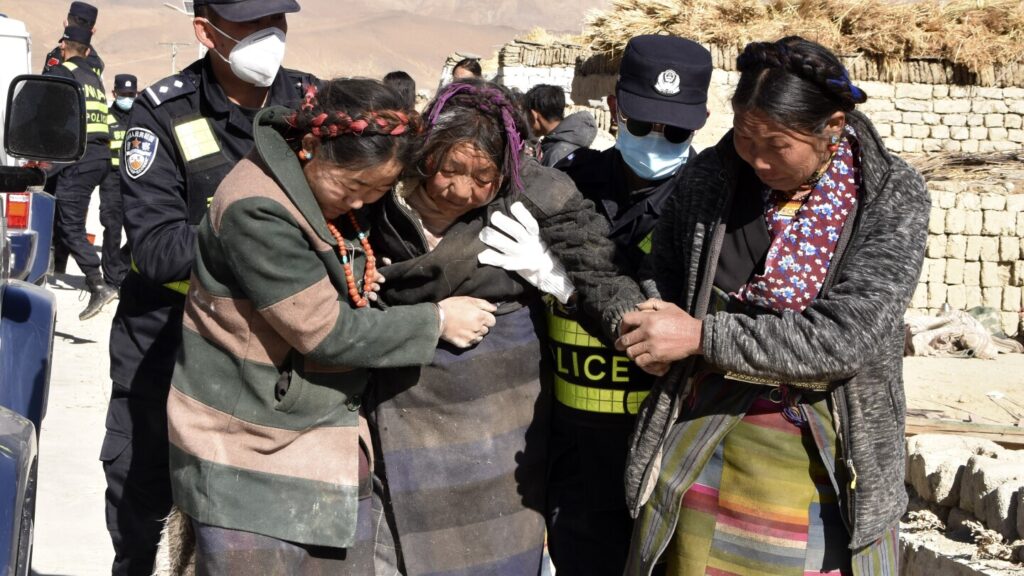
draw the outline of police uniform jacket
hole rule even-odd
[[[109,144],[110,140],[110,132],[108,122],[109,109],[107,104],[105,91],[102,81],[84,57],[76,56],[58,66],[51,69],[47,74],[66,78],[74,80],[82,86],[85,96],[86,132],[86,152],[77,164],[102,161],[109,162],[110,158]]]
[[[63,63],[63,56],[59,45],[47,54],[42,73],[46,74],[52,69],[59,66]],[[90,49],[90,54],[84,58],[91,69],[95,72],[97,76],[102,76],[105,65],[94,49]]]
[[[600,212],[608,219],[611,228],[609,238],[613,240],[619,249],[620,265],[624,267],[623,271],[635,277],[638,273],[645,257],[650,251],[650,236],[666,202],[669,197],[682,170],[678,170],[675,175],[654,183],[650,187],[629,191],[629,169],[618,150],[613,147],[602,151],[583,148],[572,153],[556,167],[569,175],[584,196],[594,202]],[[690,158],[696,155],[695,151],[689,150]]]
[[[112,170],[118,171],[120,164],[120,158],[124,137],[127,127],[130,111],[125,111],[115,105],[111,105],[108,117],[108,123],[111,137],[110,144]]]
[[[225,175],[252,148],[252,123],[255,111],[248,113],[229,101],[214,77],[208,56],[175,75],[164,79],[142,91],[133,106],[122,152],[121,169],[125,230],[132,250],[133,268],[124,281],[110,336],[111,377],[116,386],[127,388],[133,396],[165,401],[175,357],[181,338],[181,320],[185,288],[195,256],[196,227],[207,211],[208,201]],[[267,104],[296,105],[308,85],[317,81],[312,75],[281,68],[269,91]]]
[[[275,129],[262,123],[256,126],[255,150],[235,166],[221,184],[198,231],[198,254],[185,307],[183,341],[168,399],[171,480],[175,503],[198,522],[304,544],[346,548],[354,544],[358,499],[370,495],[368,430],[359,410],[369,368],[416,366],[432,361],[439,336],[438,308],[431,302],[383,309],[353,307],[337,245],[294,152]],[[352,259],[352,272],[361,278],[366,258],[353,228],[339,221]],[[261,112],[258,122],[291,112],[278,106]]]
[[[556,414],[559,419],[590,427],[614,429],[628,434],[640,405],[654,380],[638,368],[624,354],[616,353],[609,338],[601,338],[585,315],[553,305],[549,311],[549,334],[555,372]],[[673,176],[638,190],[630,190],[629,169],[616,148],[601,151],[583,148],[573,152],[555,166],[572,179],[584,197],[593,202],[610,227],[608,236],[616,246],[616,263],[621,274],[636,278],[651,245],[651,235],[663,207],[681,170]]]

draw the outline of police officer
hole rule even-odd
[[[95,24],[97,20],[98,12],[97,8],[85,2],[76,1],[71,3],[64,25],[86,29],[95,35]],[[43,74],[47,73],[53,68],[61,65],[64,59],[59,45],[48,53],[44,62]],[[85,58],[89,66],[98,76],[102,76],[104,68],[104,63],[95,50],[91,50]]]
[[[590,336],[573,313],[552,306],[548,326],[555,370],[556,405],[553,423],[549,493],[549,551],[559,575],[576,576],[622,575],[633,527],[624,499],[623,477],[629,438],[639,406],[648,393],[653,381],[607,342]],[[706,102],[712,69],[711,53],[692,41],[676,37],[651,35],[632,38],[624,51],[615,93],[608,101],[618,125],[617,146],[604,151],[578,149],[554,167],[564,170],[610,222],[610,238],[616,242],[623,272],[636,276],[650,247],[651,232],[683,166],[694,153],[690,146],[694,132],[705,124],[708,114]],[[590,402],[595,396],[612,402]]]
[[[207,211],[208,202],[223,177],[253,146],[252,121],[259,108],[268,105],[298,106],[307,88],[317,82],[313,76],[281,68],[287,27],[286,14],[301,9],[295,0],[196,0],[193,27],[198,41],[210,51],[180,73],[157,82],[141,92],[132,109],[124,139],[121,163],[124,222],[133,261],[124,280],[110,338],[112,391],[107,414],[107,431],[100,454],[107,480],[107,524],[115,549],[113,574],[151,574],[162,522],[171,507],[166,406],[174,362],[181,341],[184,302],[195,253],[196,228]]]
[[[78,162],[64,167],[52,176],[49,185],[57,197],[56,220],[56,237],[74,259],[85,276],[90,298],[86,307],[79,315],[80,320],[86,320],[98,314],[104,305],[116,297],[117,292],[105,283],[100,268],[100,260],[87,238],[85,226],[90,198],[94,189],[102,182],[110,168],[110,134],[107,118],[109,112],[102,80],[90,67],[86,57],[90,50],[91,30],[68,25],[65,29],[61,44],[62,64],[51,69],[47,74],[69,78],[78,82],[84,89],[87,142],[85,154]]]
[[[119,74],[114,77],[113,100],[108,119],[111,135],[110,147],[111,153],[111,168],[100,187],[100,221],[104,229],[103,236],[101,266],[104,279],[111,287],[119,288],[128,269],[127,256],[121,245],[121,232],[123,225],[123,212],[120,181],[120,156],[130,110],[137,95],[138,85],[137,77],[130,74]]]

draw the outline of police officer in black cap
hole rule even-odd
[[[195,0],[193,26],[198,41],[209,50],[204,58],[141,91],[132,109],[124,139],[121,161],[124,224],[131,252],[130,269],[121,286],[121,295],[110,336],[112,392],[107,415],[107,431],[100,454],[107,480],[107,522],[115,550],[113,574],[151,574],[162,522],[171,507],[166,404],[175,358],[181,342],[184,301],[195,253],[196,228],[206,213],[209,200],[225,175],[253,146],[252,123],[257,110],[268,105],[297,106],[308,88],[318,81],[311,75],[281,68],[287,29],[286,15],[301,9],[295,0]]]
[[[108,106],[102,80],[90,67],[86,57],[89,53],[92,33],[89,29],[67,26],[61,42],[62,63],[46,73],[75,80],[82,86],[85,96],[86,136],[87,144],[84,156],[76,163],[63,167],[51,176],[47,186],[57,197],[55,231],[59,243],[55,250],[55,259],[59,257],[60,246],[67,250],[85,275],[90,298],[86,308],[78,315],[81,320],[89,319],[99,313],[103,306],[116,297],[116,291],[107,285],[100,270],[100,261],[87,237],[85,225],[92,191],[104,180],[110,168],[110,133],[108,123]]]
[[[76,1],[71,3],[64,26],[69,26],[86,29],[95,35],[95,24],[97,20],[98,12],[97,8],[85,2]],[[59,45],[47,54],[44,64],[43,73],[46,73],[63,62],[64,58],[61,53],[61,48]],[[105,64],[93,48],[86,57],[87,64],[98,76],[102,76]]]
[[[549,488],[549,550],[558,574],[595,576],[623,574],[633,525],[625,503],[623,481],[628,442],[639,406],[654,382],[608,342],[592,338],[588,346],[580,347],[579,333],[586,333],[575,314],[554,306],[548,312],[566,322],[550,322],[549,340],[555,360],[556,402],[550,448],[551,467]],[[617,245],[621,271],[635,278],[650,248],[651,233],[687,159],[695,155],[690,145],[694,132],[704,126],[708,115],[707,95],[712,69],[711,53],[696,43],[679,37],[649,35],[632,38],[623,53],[615,95],[607,98],[618,127],[616,146],[604,151],[579,149],[555,166],[569,174],[583,195],[592,200],[610,224],[610,237]],[[586,402],[596,391],[615,402]]]
[[[100,187],[100,222],[104,229],[103,234],[101,266],[105,282],[116,289],[119,288],[128,269],[128,260],[127,251],[122,249],[123,212],[120,181],[120,156],[130,111],[138,92],[138,79],[132,74],[119,74],[114,77],[113,100],[108,118],[111,135],[110,147],[111,155],[111,169]]]

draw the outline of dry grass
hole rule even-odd
[[[1024,0],[928,0],[902,3],[880,0],[614,0],[610,9],[589,13],[583,35],[594,50],[615,55],[622,50],[629,38],[641,34],[671,34],[686,37],[703,43],[742,48],[747,42],[771,40],[794,34],[814,40],[845,56],[861,54],[879,59],[886,68],[897,68],[900,61],[910,58],[940,58],[975,70],[995,63],[1024,62]]]
[[[521,41],[544,45],[564,44],[577,45],[583,44],[587,41],[582,35],[560,34],[553,33],[541,27],[535,27],[524,34],[515,38]]]
[[[932,153],[921,155],[901,155],[928,180],[1024,180],[1024,149],[1018,151],[981,153]]]

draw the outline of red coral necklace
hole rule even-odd
[[[348,215],[351,223],[357,235],[366,255],[366,263],[363,281],[362,292],[357,288],[348,252],[344,238],[332,222],[327,221],[327,228],[338,243],[338,251],[340,255],[348,288],[349,296],[357,308],[366,307],[369,303],[366,296],[373,282],[376,275],[375,257],[366,233],[360,227],[354,212],[350,211]]]

